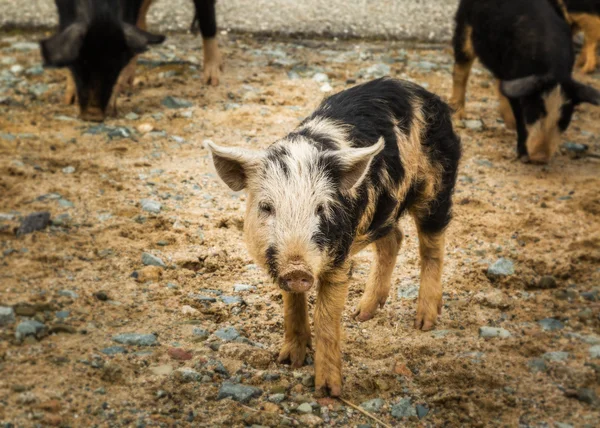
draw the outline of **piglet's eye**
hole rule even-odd
[[[266,215],[270,215],[274,214],[274,210],[273,206],[269,203],[266,202],[262,202],[259,204],[259,208],[260,212]]]
[[[319,204],[316,209],[316,215],[320,216],[324,214],[325,208],[323,204]]]

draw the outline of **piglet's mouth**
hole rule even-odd
[[[291,265],[277,278],[277,282],[280,288],[285,291],[295,293],[303,293],[309,291],[314,284],[314,277],[310,271],[305,267],[301,265]]]

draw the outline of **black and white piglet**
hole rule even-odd
[[[289,360],[294,367],[302,366],[311,337],[307,308],[306,292],[315,285],[318,293],[314,314],[316,388],[337,397],[341,392],[341,318],[347,294],[351,256],[372,243],[376,256],[364,294],[354,315],[361,321],[370,319],[387,300],[393,270],[403,235],[398,221],[404,213],[411,213],[417,226],[421,259],[421,283],[414,327],[426,330],[433,328],[442,306],[441,278],[444,253],[444,235],[451,218],[452,197],[461,150],[459,139],[453,130],[448,106],[435,95],[410,82],[382,78],[354,87],[327,98],[297,129],[264,150],[251,150],[207,144],[218,175],[234,191],[246,190],[248,195],[244,230],[247,246],[252,257],[265,269],[283,292],[285,335],[279,361]]]

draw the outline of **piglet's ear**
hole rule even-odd
[[[238,148],[218,146],[212,142],[206,141],[205,146],[211,154],[212,160],[218,175],[228,187],[235,191],[240,191],[246,188],[249,177],[260,162],[261,156],[260,152],[257,152]]]
[[[573,100],[575,104],[585,103],[589,103],[595,105],[600,105],[600,91],[599,91],[592,87],[573,80],[569,83],[569,87],[568,92],[570,92]]]
[[[132,51],[137,54],[144,52],[148,49],[148,45],[164,43],[165,37],[164,35],[159,35],[147,32],[131,24],[123,23],[123,28],[127,44]]]
[[[54,67],[63,67],[68,66],[76,60],[79,54],[87,28],[85,24],[80,22],[72,24],[59,33],[51,37],[40,42],[41,49],[44,65]]]
[[[342,190],[349,190],[360,185],[366,176],[373,158],[383,150],[385,142],[383,137],[380,137],[377,143],[371,146],[360,148],[343,149],[336,152],[336,157],[340,163],[341,173],[341,186]]]

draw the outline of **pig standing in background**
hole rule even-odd
[[[565,18],[562,1],[538,0],[461,0],[456,16],[456,26],[453,39],[455,62],[453,73],[453,89],[451,102],[458,118],[464,117],[465,95],[471,67],[477,56],[481,62],[499,80],[500,111],[508,128],[517,128],[517,154],[524,161],[548,163],[559,146],[560,135],[569,125],[576,105],[583,103],[600,104],[600,92],[572,79],[574,60],[571,30]]]
[[[149,33],[123,20],[120,0],[55,0],[59,15],[59,33],[40,42],[44,66],[68,67],[74,80],[68,81],[65,101],[71,103],[76,90],[82,120],[103,121],[110,104],[111,113],[116,114],[116,97],[118,90],[113,90],[121,72],[136,55],[146,50],[149,44],[162,43],[166,37]]]
[[[441,278],[444,254],[444,235],[451,218],[452,197],[461,150],[459,139],[453,131],[448,106],[435,95],[410,82],[383,78],[351,88],[330,97],[292,133],[262,151],[223,147],[207,143],[218,175],[234,191],[246,190],[248,194],[245,223],[245,238],[251,256],[265,269],[282,290],[284,301],[284,342],[279,357],[280,362],[289,361],[294,368],[302,366],[311,341],[306,292],[316,285],[317,297],[314,313],[315,343],[315,372],[317,392],[328,392],[333,396],[340,396],[342,383],[341,360],[341,317],[347,295],[351,256],[370,244],[374,244],[375,258],[364,293],[354,314],[360,322],[372,318],[388,297],[392,275],[403,234],[399,227],[399,220],[404,213],[409,212],[417,225],[421,263],[421,279],[415,324],[416,329],[432,329],[442,308],[442,291]]]

